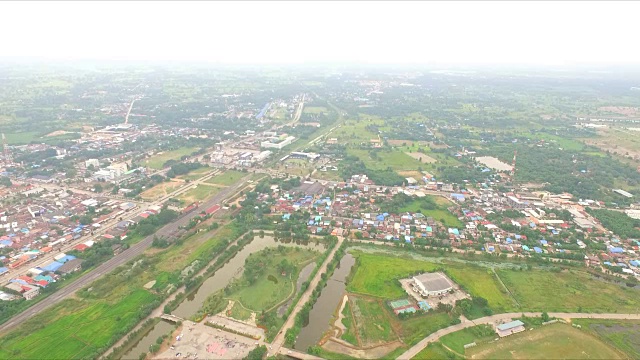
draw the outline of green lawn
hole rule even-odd
[[[232,318],[237,319],[243,321],[248,320],[251,316],[251,311],[248,310],[244,308],[239,304],[235,303],[231,310],[230,309],[231,313],[229,314]]]
[[[232,170],[228,170],[223,173],[219,175],[213,177],[205,181],[206,183],[222,185],[229,186],[234,184],[238,182],[242,178],[248,174],[243,172]]]
[[[192,181],[197,180],[204,176],[207,173],[213,170],[212,168],[206,166],[194,170],[186,174],[178,176],[179,179],[182,179]]]
[[[387,311],[383,306],[379,300],[366,299],[359,297],[353,297],[353,304],[352,309],[356,322],[356,326],[359,337],[361,341],[361,346],[366,347],[382,343],[386,343],[395,340],[397,338],[386,315]]]
[[[595,335],[612,346],[626,353],[631,358],[640,359],[640,322],[631,320],[615,320],[593,319],[575,319],[571,322],[582,326],[582,331],[587,331]]]
[[[492,326],[488,325],[479,325],[477,326],[465,329],[446,335],[440,338],[440,342],[450,349],[460,354],[465,354],[465,350],[464,345],[476,342],[478,345],[479,343],[493,340],[496,336]]]
[[[372,158],[369,150],[349,148],[347,152],[350,155],[356,156],[362,160],[367,168],[373,170],[385,170],[389,167],[393,170],[397,171],[410,170],[417,170],[420,168],[424,168],[424,164],[401,151],[397,150],[386,151],[384,150],[376,151],[377,156],[376,158]]]
[[[405,320],[400,320],[401,328],[400,336],[404,343],[411,346],[415,344],[424,338],[440,329],[445,328],[451,325],[452,318],[446,313],[431,312],[423,315],[418,315]]]
[[[159,154],[156,154],[145,161],[148,167],[159,170],[163,168],[164,163],[169,160],[180,160],[181,156],[189,155],[199,149],[195,147],[183,147],[178,149],[169,151],[165,151]]]
[[[282,250],[274,248],[268,248],[250,255],[248,261],[253,260],[259,262],[262,270],[258,275],[253,283],[250,283],[245,275],[229,286],[231,290],[228,297],[234,300],[240,301],[246,308],[259,313],[270,309],[288,298],[289,296],[294,294],[295,282],[301,269],[311,260],[316,257],[318,253],[310,250],[299,248],[282,248]],[[283,276],[278,269],[283,259],[294,265],[294,271]]]
[[[434,342],[436,343],[431,343],[424,349],[411,359],[420,360],[437,360],[450,359],[452,360],[461,359],[460,357],[454,354],[449,351],[439,342]]]
[[[201,202],[218,193],[220,189],[216,187],[203,184],[199,184],[194,188],[187,191],[177,196],[177,199],[183,202],[183,204],[190,204],[197,201]]]
[[[497,270],[500,277],[524,310],[530,311],[585,312],[628,312],[637,313],[640,306],[640,290],[630,288],[605,282],[600,280],[592,279],[588,274],[578,271],[565,271],[559,273],[541,270],[525,271],[503,270]]]
[[[620,359],[625,358],[622,354],[596,338],[585,332],[564,324],[553,324],[512,335],[493,343],[480,345],[467,349],[465,355],[470,358],[477,359]]]
[[[495,278],[492,271],[488,268],[470,265],[464,265],[452,264],[446,266],[447,272],[453,281],[459,284],[463,284],[466,290],[473,296],[479,296],[487,299],[489,307],[496,312],[508,312],[517,310],[514,302]]]
[[[27,144],[36,139],[40,137],[38,132],[23,132],[19,133],[9,133],[5,134],[6,140],[8,145],[14,145]]]
[[[55,307],[55,318],[48,321],[43,319],[54,314],[51,310],[46,314],[38,315],[28,321],[17,330],[0,339],[0,358],[9,359],[34,359],[79,358],[89,356],[99,349],[105,347],[113,334],[138,322],[138,316],[140,307],[153,301],[156,297],[145,290],[136,290],[115,303],[110,303],[104,300],[91,301],[87,302],[73,299],[66,300]]]
[[[306,106],[303,108],[303,112],[305,113],[314,114],[327,113],[328,111],[329,110],[325,107],[317,106]]]
[[[387,299],[394,299],[407,296],[406,292],[402,289],[398,280],[407,277],[417,271],[432,271],[436,268],[435,264],[417,260],[404,258],[381,254],[372,254],[354,251],[352,254],[356,259],[355,272],[352,278],[348,281],[347,288],[349,292],[364,294]]]
[[[348,300],[341,314],[345,317],[342,320],[342,324],[345,326],[346,330],[342,335],[341,338],[346,341],[354,345],[358,346],[359,344],[355,331],[356,331],[355,325],[353,321],[351,309],[351,300]]]

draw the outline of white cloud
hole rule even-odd
[[[0,31],[3,40],[0,46],[0,56],[41,56],[53,58],[73,58],[186,60],[253,63],[324,62],[409,63],[452,62],[531,63],[552,64],[574,62],[640,62],[640,51],[635,45],[636,17],[640,12],[640,2],[345,2],[117,2],[0,2]]]

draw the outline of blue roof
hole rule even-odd
[[[0,274],[1,274],[5,273],[9,271],[8,268],[4,267],[0,267]]]
[[[60,268],[63,264],[59,262],[55,261],[52,261],[52,262],[42,267],[42,271],[43,270],[51,272],[54,272]]]
[[[625,251],[620,247],[611,247],[610,250],[611,253],[622,253]]]
[[[546,245],[548,244],[546,240],[542,239],[538,241],[541,243],[539,244]]]
[[[631,260],[629,263],[633,266],[637,267],[640,266],[640,262],[637,260]]]
[[[65,255],[65,256],[57,261],[60,261],[58,262],[65,263],[71,260],[76,259],[76,257],[72,255]]]
[[[538,247],[534,247],[534,251],[537,253],[542,253],[542,249]]]
[[[522,248],[526,251],[530,251],[530,248],[526,245],[522,245]]]
[[[524,324],[523,322],[519,320],[515,320],[504,324],[498,325],[497,328],[498,330],[503,331],[511,329],[519,326],[523,326]]]
[[[603,264],[606,265],[611,266],[612,264],[608,261],[604,261]]]

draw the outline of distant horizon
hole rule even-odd
[[[635,46],[636,16],[640,11],[640,2],[593,2],[565,1],[543,2],[460,1],[448,2],[367,2],[363,1],[319,2],[162,2],[30,2],[0,2],[0,32],[6,35],[0,48],[0,58],[40,58],[48,60],[97,59],[117,62],[128,61],[236,64],[300,64],[304,63],[357,64],[431,64],[435,66],[467,64],[505,66],[579,66],[585,64],[640,65],[640,50]]]

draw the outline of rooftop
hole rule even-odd
[[[424,287],[429,291],[439,291],[446,290],[452,287],[451,282],[441,273],[426,273],[413,277],[418,281],[423,284]]]

